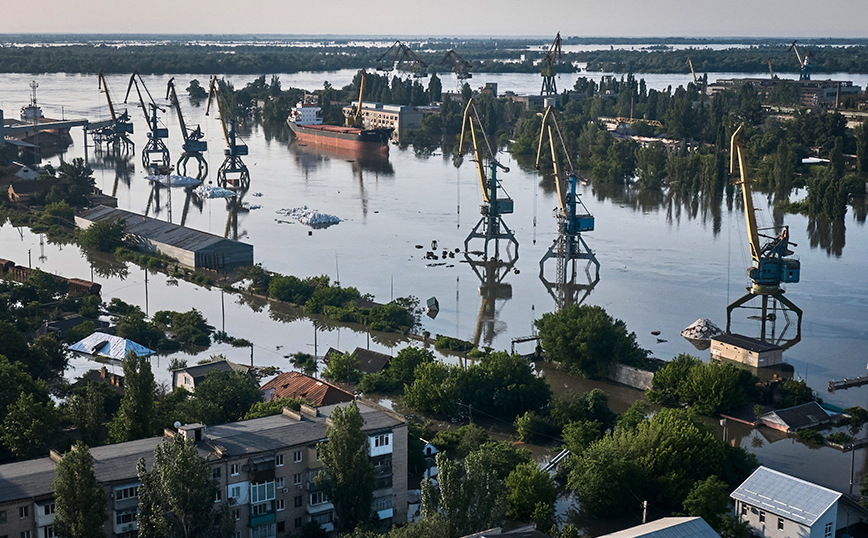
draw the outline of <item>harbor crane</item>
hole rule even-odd
[[[810,80],[811,77],[809,61],[814,55],[809,50],[805,50],[801,55],[797,46],[797,41],[794,40],[788,49],[788,53],[791,50],[795,51],[799,63],[800,71],[800,80]]]
[[[107,146],[111,146],[115,150],[123,149],[128,151],[135,146],[134,142],[127,136],[135,131],[129,115],[126,110],[119,114],[116,111],[112,102],[106,80],[102,70],[98,72],[99,89],[104,90],[111,118],[110,125],[94,131],[92,135],[96,143],[105,142]]]
[[[195,179],[202,180],[207,176],[208,168],[208,164],[203,155],[207,150],[207,141],[203,140],[204,135],[199,124],[195,129],[191,131],[187,128],[176,92],[174,82],[174,76],[168,81],[166,98],[175,107],[177,114],[184,141],[182,148],[183,152],[176,165],[179,174],[187,176],[187,164],[190,159],[194,159],[198,165],[198,172]]]
[[[233,113],[228,109],[223,96],[224,90],[220,90],[218,81],[215,75],[210,83],[205,115],[209,114],[212,101],[216,99],[222,129],[227,146],[224,150],[225,159],[217,171],[218,184],[222,187],[230,189],[241,189],[246,191],[249,187],[249,173],[248,169],[240,157],[248,155],[248,146],[237,142],[236,123]]]
[[[771,61],[771,57],[770,57],[768,58],[767,58],[766,62],[768,65],[770,76],[772,80],[778,79],[777,78],[774,74]]]
[[[509,168],[498,162],[483,128],[474,101],[471,97],[464,111],[459,149],[459,153],[463,153],[465,134],[469,129],[472,138],[474,155],[484,202],[480,207],[481,218],[464,241],[465,252],[469,252],[469,242],[475,238],[484,239],[483,260],[489,260],[488,245],[493,239],[495,243],[494,259],[499,258],[499,241],[503,239],[508,241],[506,249],[509,256],[509,243],[515,244],[515,259],[518,259],[518,242],[503,220],[501,215],[513,213],[514,203],[510,197],[498,198],[498,188],[500,184],[497,178],[498,169],[508,174]],[[482,149],[487,149],[487,158],[490,177],[486,175],[486,164],[483,160]],[[478,137],[474,122],[477,124],[482,140]]]
[[[142,151],[142,163],[145,169],[157,168],[161,173],[171,168],[170,153],[163,140],[168,138],[168,129],[164,127],[159,127],[157,111],[165,112],[162,108],[157,106],[137,69],[131,76],[124,101],[126,103],[132,88],[135,85],[140,104],[144,114],[146,122],[149,126],[148,141]],[[148,96],[150,102],[146,104],[141,91],[142,87]]]
[[[385,51],[377,60],[378,63],[388,59],[388,64],[376,67],[379,70],[389,72],[395,68],[411,72],[413,76],[419,78],[427,76],[427,72],[428,64],[422,60],[406,45],[400,41],[397,41]]]
[[[557,222],[558,236],[541,259],[539,276],[549,292],[554,296],[559,310],[575,302],[575,295],[580,291],[585,291],[585,295],[579,303],[584,300],[599,280],[600,263],[582,238],[582,232],[589,232],[594,230],[595,219],[582,202],[577,192],[578,175],[575,171],[555,115],[553,107],[549,105],[545,112],[542,122],[535,167],[539,169],[542,158],[543,145],[547,137],[550,148],[559,205],[553,212]],[[556,261],[556,280],[554,286],[546,280],[544,274],[546,262],[553,257]],[[586,260],[585,272],[588,278],[588,284],[580,284],[576,283],[577,267],[579,260]],[[569,167],[565,170],[558,152],[560,148]],[[591,263],[595,265],[595,276],[593,280],[589,271]]]
[[[691,73],[693,78],[693,82],[696,83],[698,82],[697,78],[692,61],[691,57],[687,56],[687,62],[685,62],[689,65]]]
[[[367,75],[365,69],[361,69],[360,73],[359,92],[359,99],[353,111],[347,113],[345,120],[346,127],[362,127],[363,120],[362,115],[362,110],[363,96],[366,85],[366,81]]]
[[[782,283],[798,283],[800,276],[800,261],[790,258],[793,253],[788,247],[796,244],[790,242],[788,227],[784,226],[782,230],[774,230],[775,235],[762,235],[757,225],[750,185],[751,181],[747,176],[743,142],[740,137],[743,125],[733,133],[731,140],[731,166],[730,173],[734,175],[736,163],[741,177],[732,183],[742,187],[752,265],[746,272],[752,286],[747,288],[747,294],[727,306],[727,332],[730,332],[731,316],[732,311],[758,296],[762,298],[761,309],[761,339],[766,340],[766,324],[769,320],[774,322],[776,306],[769,313],[769,297],[774,299],[797,314],[797,337],[788,344],[795,344],[800,338],[802,310],[783,295]],[[768,240],[764,245],[760,243],[762,237]],[[786,318],[788,310],[782,309]]]
[[[472,72],[470,74],[471,64],[462,57],[454,49],[450,49],[445,55],[439,65],[443,65],[448,62],[451,64],[453,72],[455,73],[458,80],[464,80],[472,78]]]
[[[545,95],[549,96],[557,94],[555,75],[555,64],[556,60],[562,58],[562,40],[559,31],[552,44],[547,52],[543,61],[541,70],[542,82],[541,95]]]

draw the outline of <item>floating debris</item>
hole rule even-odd
[[[701,318],[680,332],[681,335],[695,346],[698,350],[704,350],[710,348],[710,339],[715,336],[722,334],[724,332],[707,318]]]
[[[251,196],[256,197],[261,197],[264,195],[260,192],[256,192],[251,194],[253,195]]]
[[[653,330],[655,331],[651,331],[651,334],[655,336],[659,336],[661,333],[661,331],[657,330]]]
[[[177,186],[181,187],[193,185],[198,185],[202,183],[200,180],[192,177],[176,175],[172,174],[173,175],[146,175],[145,179],[168,186]]]
[[[286,217],[293,218],[303,224],[316,228],[324,228],[342,222],[338,217],[310,209],[306,206],[298,208],[286,208],[277,210],[277,213]]]
[[[205,185],[200,185],[192,191],[197,195],[203,198],[207,198],[211,199],[216,198],[229,198],[233,197],[237,194],[230,190],[220,187]]]
[[[252,210],[261,209],[263,206],[259,204],[255,204],[251,205],[244,202],[243,207],[248,210]]]

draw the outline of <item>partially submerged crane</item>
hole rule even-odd
[[[513,213],[514,203],[510,197],[498,198],[498,192],[499,182],[497,178],[497,170],[501,169],[504,173],[509,172],[509,168],[498,162],[483,129],[474,100],[470,98],[463,114],[462,129],[458,153],[462,153],[466,130],[470,131],[473,143],[474,155],[484,202],[480,207],[481,219],[472,230],[465,240],[465,252],[469,251],[469,242],[475,238],[484,238],[483,260],[490,259],[488,255],[488,245],[491,240],[495,241],[494,259],[499,258],[499,240],[504,239],[510,243],[515,244],[515,258],[518,258],[518,243],[513,234],[503,221],[502,215]],[[483,161],[482,148],[487,150],[488,167],[490,176],[486,176],[486,166]],[[478,138],[474,122],[478,125],[479,130],[482,140]]]
[[[388,59],[388,64],[378,67],[376,69],[388,72],[396,68],[411,72],[413,76],[418,78],[427,76],[427,72],[428,64],[422,60],[406,45],[400,41],[396,40],[396,42],[385,51],[377,60],[378,63]]]
[[[109,90],[102,70],[98,71],[99,89],[105,92],[111,119],[111,125],[94,131],[92,136],[95,142],[104,142],[115,150],[122,149],[128,150],[135,147],[135,143],[126,135],[134,133],[134,127],[126,110],[122,114],[117,114],[111,99]]]
[[[249,186],[249,173],[248,169],[240,157],[248,155],[248,146],[237,142],[235,119],[222,98],[222,90],[218,90],[218,81],[216,75],[211,79],[205,115],[208,116],[212,100],[216,99],[220,117],[220,121],[227,147],[224,151],[225,158],[217,172],[218,185],[225,188],[246,190]]]
[[[450,62],[453,72],[455,73],[458,80],[465,80],[473,77],[471,72],[470,74],[471,64],[462,57],[454,49],[450,49],[445,55],[439,65],[443,65],[447,62]]]
[[[800,261],[790,258],[793,253],[789,248],[790,244],[788,227],[784,226],[782,230],[773,230],[777,234],[771,236],[761,234],[757,226],[750,185],[751,181],[747,177],[743,143],[740,137],[743,125],[733,133],[731,141],[731,174],[735,174],[736,161],[741,177],[732,183],[742,187],[752,265],[747,271],[747,275],[751,282],[748,293],[727,306],[727,333],[730,329],[732,311],[758,296],[762,299],[761,311],[762,339],[766,338],[766,324],[768,320],[774,321],[774,314],[769,313],[769,297],[774,298],[798,315],[796,340],[790,342],[790,346],[800,339],[802,311],[783,295],[782,283],[798,283],[800,276]],[[761,237],[769,240],[764,244],[760,244]]]
[[[174,82],[174,76],[168,82],[166,99],[170,100],[171,104],[175,107],[177,114],[184,141],[182,148],[183,152],[177,163],[176,168],[179,174],[187,176],[187,164],[190,159],[194,159],[198,165],[198,171],[195,179],[203,180],[207,175],[208,169],[208,165],[203,155],[207,150],[207,141],[203,140],[204,136],[200,126],[197,125],[196,130],[188,131],[176,92]]]
[[[539,170],[542,154],[543,145],[547,137],[549,143],[559,205],[553,213],[557,221],[558,236],[541,259],[539,277],[554,296],[559,310],[575,301],[575,294],[579,291],[586,291],[582,301],[587,296],[599,280],[600,263],[582,238],[582,232],[594,231],[595,219],[581,201],[577,192],[578,176],[574,169],[552,106],[548,106],[544,114],[539,139],[536,166]],[[553,287],[544,277],[545,262],[554,257],[557,263],[556,280]],[[585,272],[588,278],[588,285],[576,283],[577,265],[580,260],[586,260]],[[563,150],[567,163],[568,169],[564,169],[561,159],[558,154],[558,148]],[[591,263],[596,266],[595,279],[591,278],[589,270]],[[568,268],[570,275],[567,279]]]
[[[811,76],[810,70],[809,59],[814,56],[809,50],[805,50],[801,55],[797,46],[797,41],[794,40],[788,49],[788,51],[792,50],[796,53],[799,64],[800,72],[800,80],[810,80]]]
[[[145,169],[155,168],[163,172],[171,168],[170,153],[162,139],[168,138],[168,129],[164,127],[159,127],[157,111],[165,112],[162,108],[158,107],[137,70],[131,75],[124,102],[128,100],[131,89],[135,85],[136,90],[145,119],[149,127],[148,141],[142,151],[142,163]],[[142,87],[151,101],[146,103],[141,92]]]
[[[542,82],[541,95],[556,95],[557,91],[555,79],[555,64],[556,60],[562,58],[562,50],[561,46],[562,40],[559,31],[552,44],[547,52],[543,61],[541,70]]]

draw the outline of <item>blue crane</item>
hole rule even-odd
[[[227,146],[224,150],[224,160],[217,172],[218,184],[222,187],[230,189],[240,189],[246,191],[249,187],[249,173],[248,169],[240,157],[248,155],[248,145],[238,143],[236,132],[236,124],[234,116],[225,103],[222,94],[225,90],[220,88],[216,75],[211,80],[205,115],[209,114],[211,102],[216,98],[221,125]]]
[[[170,153],[162,139],[168,138],[168,129],[164,127],[159,127],[157,111],[165,111],[156,105],[152,97],[138,71],[137,70],[131,75],[124,102],[127,102],[131,89],[135,85],[138,97],[147,123],[149,127],[148,140],[142,151],[142,163],[146,170],[153,168],[163,173],[171,169]],[[140,89],[144,89],[149,98],[150,102],[146,104]]]
[[[191,131],[187,129],[174,85],[174,76],[168,82],[166,99],[170,100],[176,110],[184,142],[182,147],[183,152],[177,163],[176,168],[179,174],[187,176],[187,164],[190,159],[194,159],[198,165],[198,172],[195,178],[201,180],[207,176],[208,168],[207,161],[203,158],[203,153],[207,151],[207,141],[203,140],[204,135],[199,125],[197,125],[196,129]]]

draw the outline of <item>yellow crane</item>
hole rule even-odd
[[[218,184],[222,187],[232,189],[241,189],[245,191],[249,188],[249,173],[248,169],[240,157],[248,155],[248,146],[237,142],[236,123],[233,113],[228,108],[225,102],[224,90],[219,89],[221,85],[215,75],[210,83],[205,115],[208,117],[212,101],[216,100],[222,128],[227,147],[223,150],[225,158],[217,172]]]
[[[697,82],[697,78],[692,61],[691,57],[687,57],[687,64],[689,65],[691,73],[692,73],[693,81],[695,83]]]
[[[789,46],[788,51],[792,50],[796,53],[800,69],[800,80],[810,80],[811,76],[810,70],[809,59],[814,56],[809,50],[805,50],[801,55],[797,46],[797,41],[794,40],[790,47]]]
[[[732,311],[758,296],[762,299],[760,319],[762,338],[765,339],[767,321],[775,317],[769,315],[769,297],[773,298],[797,314],[798,320],[796,341],[790,341],[790,346],[800,339],[802,312],[798,307],[783,295],[782,283],[798,283],[800,276],[800,261],[789,257],[794,253],[788,249],[790,245],[797,246],[789,241],[789,231],[786,225],[780,231],[774,230],[775,235],[763,235],[757,225],[751,190],[751,181],[747,175],[744,144],[741,139],[742,125],[733,134],[731,140],[731,160],[730,173],[734,175],[737,165],[740,176],[732,184],[742,186],[743,199],[752,264],[746,273],[752,285],[747,289],[747,294],[727,306],[727,333],[730,329]],[[764,238],[769,240],[764,244],[760,241]]]
[[[577,192],[578,175],[575,170],[556,118],[553,106],[548,106],[542,120],[535,166],[539,170],[542,159],[542,152],[545,141],[549,143],[559,206],[553,213],[557,220],[558,236],[541,259],[539,276],[549,292],[554,296],[559,310],[566,306],[575,302],[575,297],[580,290],[586,294],[577,302],[581,303],[589,294],[599,280],[600,263],[582,238],[582,232],[589,232],[594,230],[595,219],[581,201]],[[552,258],[556,258],[556,280],[554,284],[548,282],[544,276],[545,262]],[[577,267],[579,260],[587,260],[585,271],[588,278],[588,284],[581,284],[576,283]],[[568,168],[564,168],[561,157],[557,154],[559,147],[565,156]],[[592,279],[589,270],[591,263],[596,266],[596,276]],[[566,277],[568,268],[570,269],[570,279]]]
[[[361,69],[360,73],[359,94],[358,102],[354,110],[347,114],[346,119],[345,117],[346,126],[351,127],[362,127],[363,123],[363,120],[361,112],[362,110],[363,96],[366,85],[366,73],[365,69]]]
[[[771,61],[771,57],[768,57],[766,62],[767,62],[771,79],[773,79],[773,80],[777,78],[774,74]]]
[[[498,189],[500,185],[497,176],[498,168],[506,174],[510,169],[498,162],[485,133],[474,101],[471,97],[465,109],[462,122],[462,130],[458,152],[462,154],[466,131],[470,132],[473,144],[474,160],[476,162],[480,186],[484,202],[480,207],[481,218],[465,240],[465,252],[469,252],[469,242],[476,237],[484,239],[483,259],[488,260],[488,243],[494,239],[495,245],[494,259],[499,258],[499,240],[504,239],[510,243],[515,244],[515,260],[518,256],[518,243],[513,233],[503,221],[502,215],[513,213],[514,203],[510,197],[498,198]],[[485,165],[482,153],[483,149],[487,150],[488,167],[490,176],[486,175]],[[479,131],[479,136],[477,136],[477,126]]]

